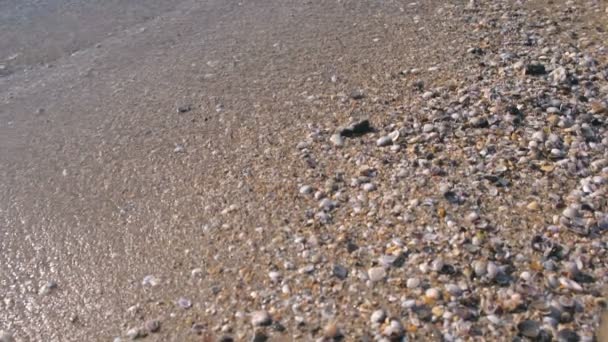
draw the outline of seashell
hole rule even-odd
[[[571,207],[566,208],[562,213],[563,216],[567,218],[573,219],[579,216],[579,213],[577,208],[575,207],[569,206]]]
[[[398,130],[396,130],[387,135],[394,143],[397,142],[400,136],[400,131]]]
[[[502,325],[503,323],[503,321],[497,316],[492,314],[485,317],[493,324],[496,325]]]
[[[560,277],[559,280],[560,285],[565,288],[574,291],[578,292],[582,292],[583,290],[582,286],[575,281],[564,277]]]

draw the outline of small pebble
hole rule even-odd
[[[520,274],[520,279],[522,279],[524,281],[529,282],[531,278],[531,276],[530,272],[525,271]]]
[[[191,270],[191,277],[196,278],[198,278],[202,276],[203,270],[200,268],[195,268]]]
[[[425,291],[425,296],[430,299],[435,300],[439,299],[440,295],[440,292],[436,289],[434,288],[430,288]]]
[[[182,297],[178,299],[177,303],[180,308],[184,309],[188,309],[192,307],[192,303],[189,299]]]
[[[483,261],[475,261],[473,264],[474,271],[476,275],[476,276],[480,277],[484,276],[487,272],[487,263]]]
[[[433,261],[431,264],[431,269],[436,272],[438,272],[442,270],[445,264],[443,260],[438,258],[438,259],[433,260]]]
[[[50,294],[53,290],[57,288],[57,283],[53,281],[49,281],[40,287],[38,294],[44,296]]]
[[[272,319],[270,315],[267,311],[255,311],[251,313],[251,321],[252,325],[257,326],[266,326],[271,324],[272,323]]]
[[[360,89],[355,89],[350,93],[350,97],[355,100],[359,100],[364,98],[365,96],[364,92]]]
[[[147,334],[142,329],[138,328],[130,328],[126,333],[126,335],[129,339],[134,340],[145,337]]]
[[[385,279],[387,275],[386,269],[383,267],[373,267],[368,270],[368,275],[369,279],[373,282],[377,282]]]
[[[383,136],[378,139],[376,143],[378,147],[383,147],[391,145],[393,142],[393,141],[390,136]]]
[[[312,193],[313,192],[313,188],[312,187],[308,185],[303,185],[305,186],[300,187],[299,192],[300,194],[307,195]]]
[[[420,284],[420,280],[417,278],[409,278],[406,282],[406,287],[410,289],[414,289],[418,287]]]
[[[452,296],[457,297],[461,296],[463,291],[462,290],[459,285],[453,284],[449,284],[445,286],[447,292],[452,295]]]
[[[376,186],[372,183],[366,183],[362,185],[362,189],[367,192],[370,192],[375,190],[376,188]]]
[[[153,333],[157,332],[160,330],[161,324],[159,320],[149,320],[145,322],[145,327],[148,332]]]
[[[159,284],[159,280],[154,276],[152,275],[148,275],[143,278],[142,283],[143,286],[148,286],[153,287],[158,285]]]
[[[340,147],[344,146],[344,139],[342,135],[338,134],[332,134],[330,138],[330,142],[335,146]]]
[[[270,278],[272,282],[276,283],[280,281],[281,275],[280,273],[275,271],[271,271],[270,273],[269,271],[269,278]]]
[[[422,98],[426,100],[430,99],[431,98],[435,95],[432,91],[428,91],[424,93],[423,92]]]
[[[381,323],[385,320],[386,316],[385,310],[379,309],[372,313],[371,318],[370,318],[372,323],[377,323],[375,324]]]
[[[177,111],[179,113],[186,113],[192,110],[192,106],[190,105],[189,105],[178,106]]]
[[[348,274],[348,269],[341,265],[337,264],[336,263],[333,267],[333,275],[339,279],[343,280],[347,278]]]
[[[466,217],[467,222],[472,223],[473,223],[479,219],[479,214],[475,212],[470,212]]]
[[[490,279],[495,279],[499,272],[498,267],[494,262],[488,262],[487,265],[487,277]]]

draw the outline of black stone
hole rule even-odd
[[[580,341],[580,336],[575,332],[569,329],[563,329],[558,332],[557,337],[557,341],[560,342],[576,342]]]
[[[369,120],[365,119],[360,121],[355,122],[343,128],[339,132],[341,136],[348,137],[354,137],[363,135],[367,133],[372,132],[372,128],[370,124]]]
[[[268,336],[263,333],[258,331],[259,332],[255,332],[254,335],[251,340],[253,342],[264,342],[268,340]]]
[[[544,65],[540,64],[528,64],[525,69],[525,74],[528,75],[536,76],[545,74],[546,72]]]
[[[479,47],[475,47],[471,49],[470,48],[470,52],[475,55],[483,55],[484,53],[483,49]]]
[[[344,280],[348,275],[348,271],[344,266],[337,264],[335,264],[333,268],[333,275],[338,278],[342,280]]]
[[[279,322],[274,322],[272,325],[272,327],[275,331],[280,332],[285,332],[286,330],[285,326],[283,325]]]
[[[429,307],[425,305],[421,305],[421,306],[414,307],[413,310],[417,315],[420,320],[425,321],[430,321],[432,317],[432,311]]]
[[[520,335],[523,336],[530,338],[537,338],[540,334],[540,323],[536,321],[532,320],[525,320],[519,323],[518,323],[517,327]]]
[[[394,261],[392,265],[394,267],[402,267],[404,264],[406,260],[407,256],[405,253],[401,253]]]
[[[449,203],[454,204],[460,204],[461,200],[460,198],[455,192],[451,191],[448,191],[444,193],[444,197]]]
[[[351,253],[355,251],[359,248],[356,244],[352,242],[348,242],[346,246],[348,252]]]
[[[192,110],[192,106],[190,105],[185,105],[177,108],[177,112],[180,113],[186,113]]]
[[[501,286],[508,286],[511,280],[510,276],[503,272],[499,272],[496,276],[496,278],[494,279],[497,284]]]

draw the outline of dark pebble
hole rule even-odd
[[[441,269],[439,272],[441,274],[452,275],[456,274],[457,271],[455,267],[451,265],[447,264],[445,264]]]
[[[458,195],[454,192],[452,191],[448,191],[444,193],[444,197],[449,203],[454,204],[458,204],[460,203],[460,199]]]
[[[256,333],[255,331],[253,338],[252,336],[251,342],[264,342],[268,340],[268,335],[267,337],[264,333],[257,331]]]
[[[541,75],[546,73],[546,69],[545,69],[544,65],[540,64],[530,64],[526,66],[525,70],[525,74],[528,75]]]
[[[420,320],[425,321],[429,321],[432,317],[432,311],[429,307],[425,305],[414,307],[413,310],[417,315]]]
[[[469,52],[475,55],[483,55],[484,53],[483,49],[479,47],[474,47],[469,50]]]
[[[344,280],[348,275],[348,271],[344,266],[337,264],[335,264],[333,268],[333,275],[338,278],[342,280]]]
[[[362,135],[371,132],[372,130],[369,120],[365,119],[360,121],[352,123],[349,125],[343,128],[339,131],[340,135],[347,137],[353,137]]]
[[[540,334],[540,326],[539,322],[532,320],[525,320],[519,323],[518,323],[517,327],[520,335],[530,338],[537,338]]]
[[[346,247],[347,247],[348,254],[349,253],[351,253],[355,251],[359,248],[355,243],[349,242],[348,242]]]
[[[499,272],[496,276],[495,281],[498,285],[502,286],[506,286],[510,284],[511,278],[507,274],[503,272]]]
[[[286,330],[285,326],[283,325],[279,322],[274,322],[272,325],[272,327],[275,331],[280,332],[285,332]]]
[[[593,283],[595,280],[591,275],[580,272],[580,273],[575,274],[573,278],[576,281],[579,283]]]
[[[192,110],[192,109],[191,105],[183,105],[185,106],[180,106],[177,108],[177,112],[180,113],[186,113]]]
[[[557,341],[560,342],[576,342],[580,341],[580,339],[579,335],[575,332],[569,329],[563,329],[558,332],[557,337]]]
[[[403,266],[406,260],[407,256],[405,253],[402,253],[393,261],[392,266],[397,268]]]

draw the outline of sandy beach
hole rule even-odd
[[[312,1],[138,0],[132,1],[0,0],[0,341],[335,341],[482,341],[594,341],[608,291],[608,195],[608,4],[604,1]]]

